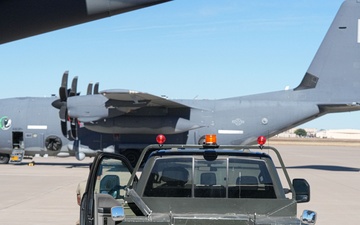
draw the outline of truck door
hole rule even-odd
[[[124,202],[125,188],[133,171],[133,169],[129,161],[122,155],[102,152],[98,154],[94,159],[88,178],[86,189],[81,201],[80,216],[80,225],[115,225],[115,222],[111,218],[111,208],[114,206],[124,206]]]

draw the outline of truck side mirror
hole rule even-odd
[[[115,206],[111,208],[111,216],[114,222],[115,221],[123,221],[125,218],[124,208],[121,206]]]
[[[296,200],[299,203],[309,202],[310,200],[310,186],[308,182],[304,179],[293,179],[293,186],[295,190]]]

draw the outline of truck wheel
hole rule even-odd
[[[0,164],[7,164],[9,162],[10,156],[7,154],[0,154]]]
[[[136,149],[130,149],[126,150],[120,153],[122,154],[128,159],[133,167],[135,167],[136,164],[140,156],[140,151]]]

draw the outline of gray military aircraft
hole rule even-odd
[[[0,2],[0,44],[9,42],[28,37],[51,31],[107,17],[127,12],[162,3],[167,2],[172,0],[118,0],[114,1],[110,0],[25,0],[5,0]]]
[[[78,136],[82,141],[69,140],[63,136],[58,119],[59,114],[57,110],[51,106],[51,103],[57,99],[56,97],[23,97],[17,98],[0,99],[0,103],[2,106],[0,109],[0,164],[5,164],[9,162],[17,163],[21,162],[24,157],[31,157],[37,155],[44,156],[46,155],[51,156],[64,157],[75,156],[78,160],[82,160],[87,156],[93,156],[98,151],[114,152],[114,147],[117,142],[116,136],[94,132],[83,128],[78,128]]]
[[[14,162],[20,162],[24,155],[33,156],[37,154],[42,155],[56,155],[61,156],[70,155],[65,147],[69,140],[68,140],[62,136],[60,127],[54,119],[57,115],[57,111],[48,106],[56,97],[39,98],[26,97],[22,98],[16,98],[0,99],[1,106],[0,111],[0,164],[8,163],[11,155]]]
[[[254,143],[259,135],[270,137],[283,131],[324,115],[330,113],[346,112],[360,110],[360,5],[354,1],[347,1],[340,9],[299,86],[293,89],[253,95],[214,100],[172,100],[137,91],[125,90],[106,90],[88,95],[66,95],[67,85],[67,73],[63,78],[60,96],[64,96],[54,104],[60,111],[60,117],[63,122],[64,134],[76,139],[76,123],[72,127],[66,127],[66,118],[70,117],[72,121],[81,121],[87,129],[101,133],[118,135],[121,144],[131,146],[135,149],[140,149],[145,145],[154,142],[156,134],[165,134],[167,139],[166,143],[177,144],[195,144],[202,143],[205,134],[217,134],[219,143],[237,145]]]

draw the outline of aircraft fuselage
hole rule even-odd
[[[58,110],[52,107],[51,104],[57,98],[53,97],[23,97],[21,98],[16,98],[0,99],[0,106],[0,162],[5,164],[14,150],[24,151],[25,156],[45,155],[62,157],[75,156],[78,158],[73,148],[73,142],[64,137],[61,131],[60,123],[58,119],[59,114]],[[114,145],[113,135],[100,134],[83,128],[79,132],[80,136],[84,141],[80,143],[80,150],[83,154],[83,157],[95,155],[97,150],[102,150]]]
[[[62,151],[67,151],[66,145],[68,141],[61,133],[59,129],[59,122],[54,119],[58,116],[58,111],[53,109],[48,105],[56,98],[37,98],[26,97],[22,98],[12,98],[0,100],[1,104],[0,111],[0,153],[5,153],[7,154],[14,149],[24,149],[32,155],[38,154],[41,155],[56,155]],[[53,146],[53,141],[61,142],[61,145]],[[47,143],[48,147],[45,146]]]

